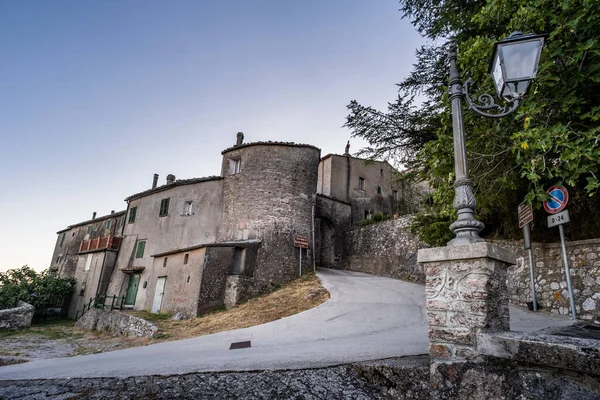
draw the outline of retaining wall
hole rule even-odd
[[[158,330],[157,326],[143,319],[115,310],[111,311],[92,308],[83,315],[75,324],[77,327],[88,330],[95,330],[109,332],[116,335],[144,337],[152,337]]]
[[[571,280],[573,288],[575,307],[579,319],[600,323],[600,239],[593,239],[579,241],[567,242],[567,258],[569,262]],[[563,264],[560,243],[533,243],[532,247],[534,262],[534,268],[536,299],[543,309],[562,315],[570,315],[569,297]],[[508,284],[511,303],[526,306],[527,302],[531,301],[530,290],[530,275],[528,253],[523,248],[522,241],[495,241],[500,245],[510,249],[516,253],[518,257],[516,265],[509,268],[508,275]]]
[[[35,310],[34,306],[31,305],[22,301],[18,301],[17,307],[9,309],[0,310],[0,329],[17,330],[26,328],[31,326],[33,315]]]
[[[344,235],[344,253],[341,266],[345,269],[416,282],[424,283],[424,274],[423,267],[417,263],[417,249],[428,247],[411,234],[409,228],[412,221],[411,215],[393,220],[384,221],[347,231]]]

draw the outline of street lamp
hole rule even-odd
[[[536,76],[540,55],[544,42],[544,35],[529,34],[525,35],[519,32],[514,32],[506,39],[495,44],[490,70],[498,96],[505,100],[505,105],[496,104],[493,97],[488,94],[479,95],[476,102],[470,98],[468,90],[472,80],[468,78],[463,87],[457,65],[457,53],[455,45],[449,49],[450,73],[449,90],[452,109],[452,113],[456,179],[454,185],[455,191],[454,206],[459,218],[449,226],[456,236],[447,245],[452,246],[485,241],[478,235],[485,225],[481,222],[476,220],[474,214],[476,203],[471,182],[469,178],[464,135],[464,128],[462,112],[462,99],[466,99],[469,109],[483,116],[494,118],[500,118],[510,114],[516,110],[519,104],[519,100],[526,94],[530,83]]]

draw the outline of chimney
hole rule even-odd
[[[112,209],[110,213],[113,214],[114,214],[115,211],[113,210]]]
[[[96,217],[97,213],[95,212],[93,212],[92,219],[93,221]]]
[[[239,132],[238,131],[237,136],[236,146],[242,145],[243,144],[244,136],[243,132]]]
[[[172,184],[174,183],[176,179],[175,175],[171,174],[168,174],[166,178],[166,184]]]
[[[347,156],[351,155],[350,154],[349,152],[350,150],[350,144],[348,140],[346,147],[345,146],[345,151],[344,155]]]
[[[157,187],[159,175],[158,174],[154,174],[153,178],[152,189],[156,188]]]

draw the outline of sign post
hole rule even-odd
[[[302,250],[303,248],[308,249],[308,237],[300,236],[295,237],[294,246],[299,248],[299,276],[302,276]]]
[[[537,311],[537,304],[535,288],[535,280],[533,260],[531,245],[530,225],[533,220],[533,210],[531,205],[528,205],[523,202],[518,207],[519,227],[523,229],[524,243],[524,249],[528,250],[530,270],[530,287],[533,311]]]
[[[565,208],[568,202],[568,191],[563,187],[552,186],[547,192],[551,196],[551,200],[544,202],[544,208],[550,214],[547,219],[549,228],[551,227],[558,226],[560,237],[563,262],[569,295],[572,320],[576,320],[576,312],[568,262],[563,224],[570,222],[569,213]]]

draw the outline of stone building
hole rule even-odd
[[[89,298],[99,294],[124,296],[126,308],[159,312],[179,312],[186,316],[195,316],[208,309],[223,304],[230,306],[269,289],[297,276],[300,253],[294,246],[294,237],[311,235],[320,150],[310,145],[279,142],[243,143],[243,134],[239,133],[236,145],[223,151],[221,176],[178,180],[169,174],[164,185],[159,186],[156,173],[149,189],[125,198],[128,210],[75,225],[59,232],[54,257],[69,266],[61,269],[61,276],[76,277],[78,284],[70,310],[72,316]],[[305,265],[309,265],[309,254],[305,249],[302,253]],[[103,231],[98,222],[106,223]],[[68,263],[61,258],[68,254]]]
[[[75,224],[57,232],[58,236],[50,266],[57,269],[61,276],[76,278],[76,288],[69,304],[69,315],[74,315],[77,309],[81,308],[90,296],[94,296],[98,293],[105,293],[115,262],[121,239],[121,233],[125,217],[125,211],[111,213],[97,218],[95,211],[91,220]]]
[[[243,133],[238,133],[236,145],[222,151],[221,176],[177,180],[175,176],[168,175],[164,184],[159,186],[156,173],[148,190],[127,196],[127,210],[70,226],[59,233],[53,259],[60,267],[61,275],[75,277],[78,285],[70,309],[71,316],[91,297],[98,294],[125,296],[124,306],[131,309],[178,313],[191,317],[222,304],[229,306],[266,291],[297,276],[301,256],[303,265],[311,267],[311,261],[324,266],[335,265],[343,248],[342,234],[355,223],[374,213],[394,213],[399,188],[394,179],[397,173],[387,162],[370,162],[349,156],[329,155],[321,159],[319,149],[311,145],[280,142],[243,143]],[[311,238],[309,249],[301,252],[293,244],[297,236]]]

